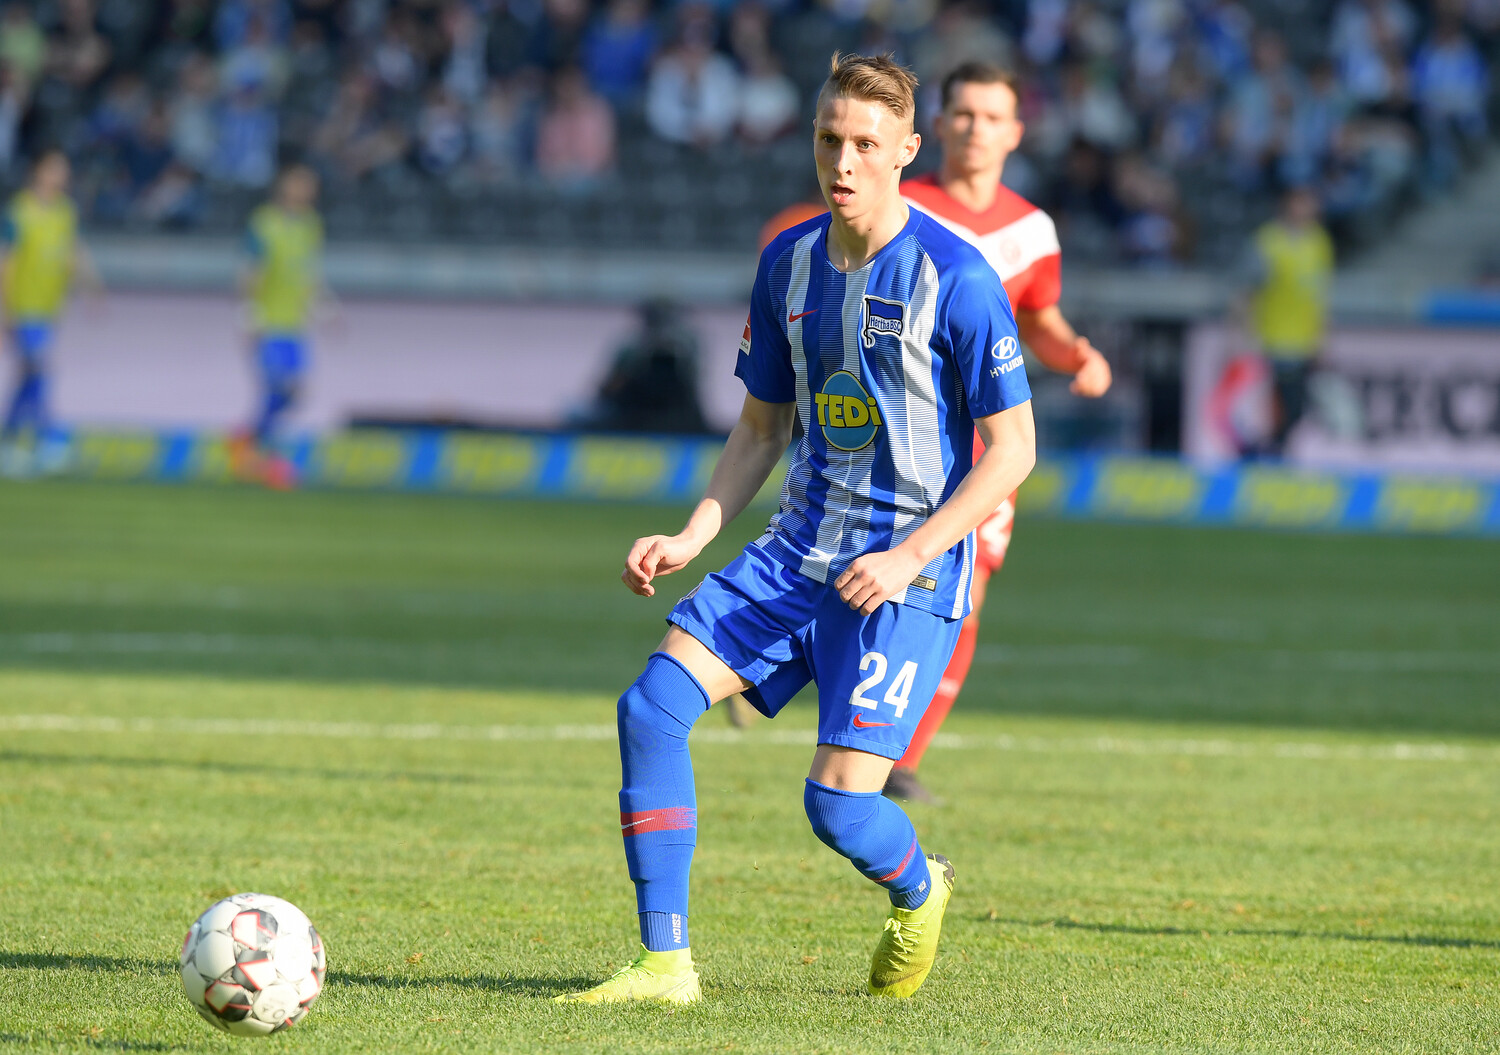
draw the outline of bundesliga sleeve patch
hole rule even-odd
[[[751,327],[750,318],[747,316],[740,345],[740,350],[741,354],[749,355],[751,348]]]

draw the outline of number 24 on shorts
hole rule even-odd
[[[859,665],[861,673],[874,668],[872,672],[854,687],[849,702],[850,707],[877,709],[878,702],[866,697],[864,693],[877,687],[885,678],[889,664],[886,656],[879,652],[872,651],[864,654]],[[884,702],[894,707],[896,718],[901,718],[908,704],[918,666],[915,661],[906,661],[891,683],[883,698]]]

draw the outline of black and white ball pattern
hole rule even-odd
[[[301,1020],[322,990],[327,962],[322,941],[305,914],[285,899],[257,893],[242,893],[218,901],[196,920],[184,939],[180,955],[182,983],[187,997],[204,1019],[219,1028],[236,1035],[263,1035],[288,1028]]]

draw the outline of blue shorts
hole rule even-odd
[[[298,382],[305,370],[308,356],[306,339],[300,335],[284,334],[260,336],[257,347],[259,365],[267,383],[274,387],[286,386]]]
[[[795,572],[753,545],[720,572],[712,573],[674,607],[667,620],[692,635],[753,686],[744,694],[757,709],[771,718],[810,681],[817,683],[819,700],[818,743],[843,746],[897,760],[903,755],[934,694],[955,648],[962,622],[887,601],[868,617],[850,610],[834,588]]]
[[[51,344],[53,333],[53,322],[46,320],[19,320],[11,328],[12,345],[27,366],[34,369],[40,367]]]

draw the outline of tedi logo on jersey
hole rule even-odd
[[[1024,365],[1024,361],[1020,354],[1019,343],[1015,337],[1007,335],[995,343],[990,352],[992,358],[999,361],[999,365],[994,366],[989,370],[991,377],[998,377]]]
[[[871,445],[882,422],[876,399],[870,395],[857,377],[850,372],[841,370],[831,374],[815,397],[817,421],[831,447],[844,451],[857,451]]]
[[[873,349],[878,335],[891,335],[899,341],[904,333],[906,306],[903,302],[891,301],[867,294],[864,298],[864,321],[861,333],[865,349]]]

